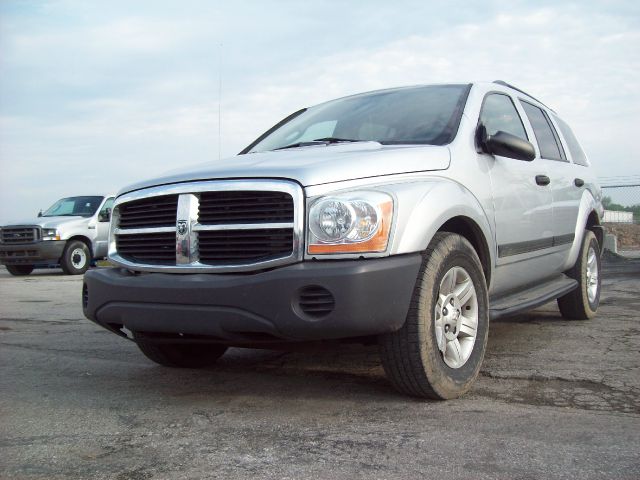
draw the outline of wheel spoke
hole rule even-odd
[[[441,284],[440,291],[440,295],[444,294],[445,296],[451,294],[453,291],[456,283],[457,273],[457,267],[452,267],[447,273],[443,279]]]
[[[461,347],[459,342],[457,338],[453,340],[446,343],[446,350],[445,354],[450,361],[452,366],[456,367],[460,365],[462,361],[461,351]]]
[[[477,329],[477,319],[463,316],[461,318],[460,335],[471,337],[475,337]]]
[[[438,348],[443,354],[444,355],[446,351],[446,343],[447,343],[444,336],[444,332],[442,326],[436,326],[435,329],[436,340],[438,345]]]
[[[455,287],[454,294],[457,296],[461,306],[464,306],[471,298],[474,292],[473,284],[470,278]]]

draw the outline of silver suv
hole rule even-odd
[[[570,128],[554,111],[521,90],[499,81],[491,83],[435,85],[390,89],[346,97],[296,112],[283,120],[233,158],[210,163],[128,187],[115,198],[108,257],[118,268],[89,271],[85,276],[83,303],[85,316],[115,333],[133,339],[149,359],[170,367],[201,367],[215,362],[229,346],[257,346],[263,348],[286,342],[335,339],[378,343],[385,371],[399,391],[415,396],[449,399],[467,392],[479,371],[487,342],[489,320],[523,311],[557,299],[562,316],[572,320],[593,318],[599,304],[602,205],[600,191],[586,157]]]
[[[40,212],[37,218],[5,225],[0,228],[0,261],[12,275],[29,275],[36,266],[60,265],[66,274],[83,274],[90,266],[92,259],[103,258],[107,255],[110,214],[114,200],[114,196],[74,196],[60,199],[44,212]]]

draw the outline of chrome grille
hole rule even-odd
[[[119,197],[114,206],[109,256],[113,262],[134,270],[188,272],[206,271],[217,272],[255,270],[294,262],[302,259],[303,196],[301,187],[292,182],[264,180],[230,180],[224,181],[199,182],[151,188]]]
[[[38,227],[27,226],[25,227],[2,227],[1,239],[3,244],[14,244],[33,243],[39,238],[38,233]]]

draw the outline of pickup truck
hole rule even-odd
[[[297,111],[274,126],[235,157],[191,167],[122,189],[114,203],[108,256],[118,268],[90,270],[85,276],[82,299],[85,316],[112,332],[135,341],[144,355],[163,366],[196,368],[211,365],[231,346],[274,347],[290,342],[335,340],[378,344],[384,370],[396,388],[407,395],[440,399],[455,398],[468,390],[478,374],[486,348],[489,320],[521,312],[555,300],[564,319],[587,320],[596,314],[601,289],[602,195],[586,156],[569,126],[557,113],[532,96],[503,81],[481,83],[414,86],[363,93]]]
[[[39,213],[37,218],[13,223],[0,227],[0,261],[13,276],[28,275],[38,266],[60,265],[64,272],[72,275],[83,274],[89,267],[93,259],[104,258],[107,252],[110,216],[115,196],[77,196],[60,199],[47,210]]]

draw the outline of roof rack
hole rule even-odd
[[[527,96],[536,101],[550,110],[555,113],[557,113],[555,111],[539,100],[521,89],[516,87],[513,85],[506,82],[502,80],[496,80],[492,83],[508,87],[521,93]]]

